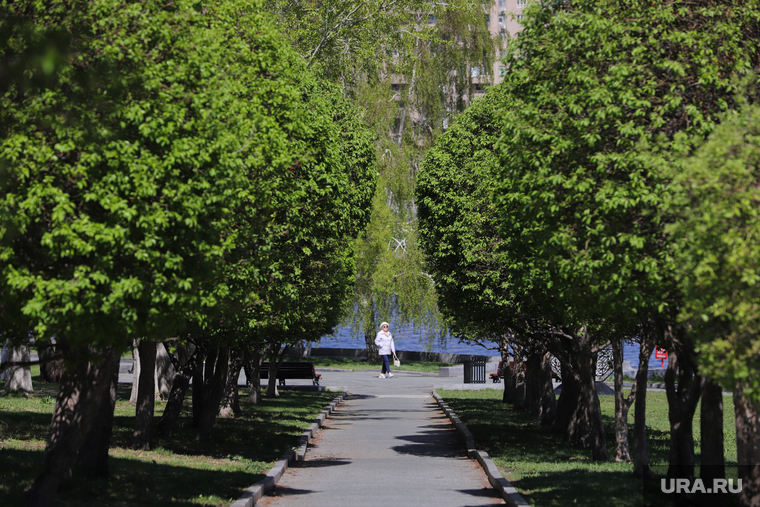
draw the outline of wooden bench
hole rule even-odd
[[[277,375],[277,379],[280,386],[285,386],[285,379],[312,379],[313,385],[318,386],[321,378],[321,374],[317,374],[313,363],[303,362],[283,362],[280,366]],[[269,363],[265,362],[261,364],[259,375],[261,379],[269,379]]]

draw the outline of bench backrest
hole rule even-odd
[[[279,378],[313,378],[315,375],[314,363],[304,362],[283,362],[280,366],[277,376]],[[265,362],[261,364],[260,377],[264,378],[268,378],[269,370],[269,362]]]

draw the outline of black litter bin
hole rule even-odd
[[[486,383],[486,357],[472,357],[464,361],[464,383]]]

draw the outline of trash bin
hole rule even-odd
[[[484,357],[474,356],[464,361],[464,383],[486,383],[486,358]]]

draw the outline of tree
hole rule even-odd
[[[277,211],[269,206],[273,196],[293,191],[292,165],[298,159],[289,140],[308,130],[300,76],[304,67],[265,20],[258,3],[225,2],[199,11],[190,2],[128,4],[114,0],[91,2],[7,3],[2,7],[3,49],[8,68],[18,68],[0,98],[4,113],[0,122],[0,263],[2,315],[20,329],[30,329],[45,341],[54,336],[67,361],[45,455],[45,468],[28,495],[25,505],[48,505],[86,435],[121,353],[137,338],[160,340],[184,328],[188,317],[214,305],[225,256],[232,244],[226,225],[231,210],[243,210],[263,223]],[[51,67],[25,56],[53,34],[63,41],[62,57]],[[262,249],[273,242],[271,235],[258,237]]]
[[[734,393],[738,460],[743,485],[741,505],[753,505],[760,496],[760,460],[758,442],[760,431],[760,383],[756,374],[760,365],[757,336],[760,329],[760,294],[757,283],[760,278],[760,212],[757,207],[760,200],[760,108],[754,98],[753,103],[745,103],[737,111],[726,114],[724,120],[704,143],[691,155],[677,159],[665,169],[673,179],[670,210],[677,218],[668,228],[673,254],[677,259],[678,273],[684,299],[680,318],[691,325],[691,332],[698,343],[700,365],[710,378]]]
[[[680,130],[704,137],[713,129],[719,112],[731,106],[731,78],[757,65],[757,9],[753,3],[721,1],[639,3],[598,1],[575,2],[567,9],[564,3],[538,3],[527,11],[520,39],[510,43],[505,84],[520,103],[505,112],[506,130],[500,144],[502,185],[496,193],[502,207],[502,234],[516,239],[508,249],[517,287],[550,287],[568,316],[578,324],[609,322],[614,328],[638,326],[658,330],[659,336],[645,338],[665,342],[679,333],[670,333],[679,305],[671,258],[663,245],[663,224],[658,212],[668,181],[657,172],[641,145],[663,136],[671,142]],[[690,418],[671,419],[672,432],[690,432]],[[681,342],[683,356],[689,356],[688,342]],[[637,463],[635,470],[641,474],[646,463]]]

